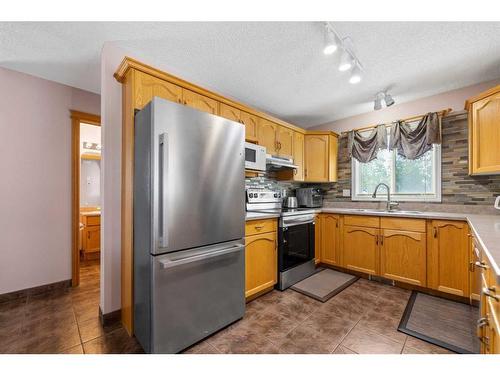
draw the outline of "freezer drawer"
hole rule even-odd
[[[243,317],[245,309],[244,284],[245,271],[244,262],[244,242],[240,240],[226,243],[152,257],[153,278],[152,283],[152,321],[151,338],[152,342],[151,353],[176,353],[182,350],[233,322]]]

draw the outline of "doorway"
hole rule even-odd
[[[99,286],[100,260],[101,212],[100,179],[102,142],[101,141],[100,116],[77,111],[71,111],[72,129],[72,287],[85,283],[94,288]]]

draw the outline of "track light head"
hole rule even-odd
[[[350,83],[352,84],[356,84],[360,82],[362,78],[362,73],[360,68],[358,64],[357,65],[356,63],[351,72],[351,76],[349,80]]]
[[[385,102],[387,107],[392,106],[395,102],[391,95],[387,93],[386,92],[384,99]]]
[[[351,55],[348,52],[344,50],[343,52],[340,60],[339,71],[346,71],[350,69],[352,67],[353,63]]]
[[[337,38],[332,31],[331,31],[327,28],[325,32],[325,45],[323,51],[324,55],[330,55],[334,53],[338,48],[338,43],[339,45]]]

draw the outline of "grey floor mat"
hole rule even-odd
[[[340,272],[330,269],[324,269],[301,281],[292,286],[291,289],[323,302],[325,302],[332,297],[350,285],[358,279],[358,277]]]
[[[478,308],[463,303],[451,301],[443,298],[432,296],[414,291],[411,296],[399,326],[398,330],[407,334],[458,353],[479,353],[479,341],[475,335],[476,323],[479,316],[479,312]]]

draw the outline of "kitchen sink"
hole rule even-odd
[[[384,209],[352,209],[352,211],[360,212],[373,213],[385,213],[404,214],[417,214],[421,215],[425,213],[420,211],[402,210],[394,210],[388,211]]]

